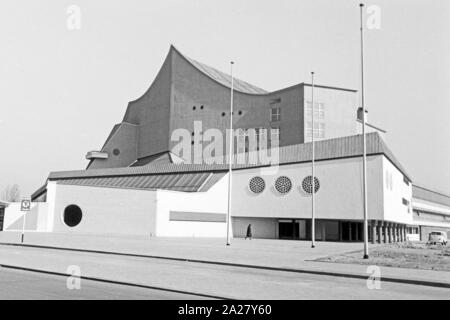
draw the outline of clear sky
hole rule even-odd
[[[100,148],[114,124],[121,121],[128,102],[141,96],[155,78],[171,43],[188,56],[224,71],[228,70],[229,60],[234,59],[236,76],[267,90],[274,90],[310,80],[309,72],[315,70],[317,83],[359,89],[359,2],[350,0],[203,0],[119,1],[3,0],[0,12],[0,191],[8,184],[19,183],[24,194],[29,194],[43,184],[50,171],[84,169],[88,162],[84,157],[87,151]],[[387,142],[416,183],[450,194],[450,0],[374,0],[365,4],[381,7],[381,29],[366,31],[366,96],[370,122],[388,131]],[[67,29],[67,7],[77,5],[81,10],[81,30]]]

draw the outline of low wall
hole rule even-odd
[[[23,221],[26,214],[25,223],[25,230],[40,231],[47,231],[48,205],[47,203],[36,202],[31,204],[30,211],[26,212],[21,211],[21,203],[12,203],[5,209],[3,231],[22,231],[23,227]]]

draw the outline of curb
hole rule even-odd
[[[46,249],[66,251],[73,251],[80,252],[122,256],[143,258],[169,260],[187,262],[207,264],[245,268],[275,271],[312,274],[317,275],[361,279],[368,280],[368,275],[364,274],[348,273],[325,271],[321,271],[309,269],[300,269],[277,267],[264,266],[226,262],[203,260],[186,258],[181,258],[138,254],[114,252],[103,251],[99,250],[81,249],[58,247],[37,245],[25,244],[0,243],[0,245],[8,246],[25,247]],[[380,281],[424,286],[444,288],[450,288],[450,283],[432,281],[389,277],[381,277]]]

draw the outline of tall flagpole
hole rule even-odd
[[[362,118],[362,124],[363,146],[363,196],[364,218],[364,254],[363,259],[369,259],[368,244],[368,218],[367,195],[367,170],[366,165],[367,161],[366,157],[366,115],[364,95],[364,43],[363,30],[364,32],[363,23],[363,11],[364,5],[362,2],[360,5],[360,22],[361,44],[361,96]]]
[[[312,89],[311,93],[312,107],[311,105],[312,121],[311,133],[312,141],[312,179],[311,183],[312,189],[312,210],[311,231],[311,235],[312,239],[311,246],[313,248],[315,248],[315,151],[314,128],[314,72],[311,72],[311,77]]]
[[[228,182],[228,199],[227,222],[227,246],[231,245],[230,244],[230,240],[231,214],[232,196],[231,198],[232,178],[232,163],[234,150],[233,149],[233,137],[234,139],[233,130],[233,105],[234,85],[233,70],[233,66],[234,62],[231,60],[230,65],[231,73],[230,71],[231,76],[230,111],[230,117],[229,140],[229,159]]]

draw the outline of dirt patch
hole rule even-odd
[[[371,248],[370,253],[370,258],[366,260],[362,259],[362,251],[336,255],[318,259],[315,261],[322,261],[340,263],[358,264],[365,265],[374,265],[417,269],[447,271],[450,271],[450,246],[434,245],[428,245],[425,243],[417,243],[407,242],[405,243],[400,243],[388,244]]]

